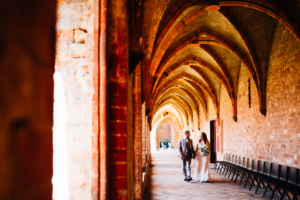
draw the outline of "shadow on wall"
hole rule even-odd
[[[53,140],[53,176],[52,180],[53,188],[53,194],[52,196],[54,200],[64,200],[69,199],[69,194],[68,173],[68,166],[67,162],[68,158],[67,152],[66,133],[65,129],[66,117],[66,106],[64,90],[62,79],[62,77],[60,73],[56,71],[54,75],[54,111]]]

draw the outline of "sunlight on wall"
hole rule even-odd
[[[150,133],[150,140],[151,152],[155,152],[156,150],[156,134],[157,124],[153,127],[152,128],[152,129]]]
[[[53,185],[53,200],[69,200],[69,195],[68,190],[69,192],[68,177],[67,155],[66,136],[65,128],[66,114],[66,104],[64,95],[64,91],[62,81],[62,76],[56,71],[54,75],[54,115],[53,138],[53,151],[54,149],[53,158],[53,171],[54,173],[52,181]]]

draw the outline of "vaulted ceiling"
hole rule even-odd
[[[184,117],[188,123],[193,121],[194,113],[207,115],[209,101],[213,104],[216,115],[219,114],[219,99],[221,87],[225,89],[232,103],[232,118],[237,121],[237,95],[239,72],[241,66],[246,66],[254,81],[260,98],[260,112],[265,115],[266,109],[265,95],[266,91],[266,75],[268,67],[270,49],[276,24],[281,23],[300,41],[299,18],[300,12],[300,2],[296,0],[283,1],[277,0],[253,0],[245,1],[241,0],[227,1],[178,0],[174,1],[168,0],[145,0],[144,5],[144,38],[146,38],[146,49],[147,65],[146,69],[149,73],[149,85],[148,89],[151,115],[155,116],[164,110],[168,110],[166,106],[173,107],[178,111],[178,121],[182,121],[179,117]],[[203,108],[203,113],[199,112]]]

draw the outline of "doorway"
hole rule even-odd
[[[218,124],[217,120],[214,120],[210,121],[210,136],[211,148],[210,159],[210,163],[215,163],[216,161],[216,148],[215,141],[217,130],[217,126]]]

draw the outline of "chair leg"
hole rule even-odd
[[[242,180],[244,179],[245,173],[243,172],[239,185],[241,185]]]
[[[225,174],[225,178],[229,170],[229,167],[227,167],[226,174],[224,169],[224,171],[223,171],[222,175],[224,175],[224,172]],[[230,170],[231,170],[231,169],[230,168]]]
[[[253,178],[250,185],[249,192],[251,190],[255,180],[256,180],[254,176]]]
[[[231,182],[236,174],[235,171],[233,171],[231,180]],[[230,178],[229,176],[228,178]]]
[[[231,173],[235,172],[232,170],[234,169],[230,170],[228,177],[229,179],[231,174]]]
[[[258,190],[260,187],[262,180],[263,179],[260,179],[257,186],[255,193],[256,195],[258,191]]]
[[[221,165],[220,163],[216,168],[217,171],[217,173]]]
[[[296,193],[293,195],[293,196],[292,200],[298,200]]]
[[[266,187],[263,181],[260,183],[264,186],[260,188],[262,188],[262,189]]]
[[[220,167],[219,166],[223,165],[220,163],[216,163],[214,171],[218,170],[216,169]]]
[[[239,172],[237,172],[235,182],[234,180],[235,184],[239,175]]]
[[[232,173],[233,175],[235,171],[234,170],[233,168],[229,173],[228,178],[229,179]]]
[[[250,175],[248,175],[248,176],[245,183],[244,188],[245,188],[247,184],[250,177]]]
[[[265,197],[265,195],[269,186],[269,183],[267,183],[267,184],[264,191],[263,197]]]
[[[227,177],[227,174],[229,170],[232,170],[228,167],[227,167],[225,175],[224,174],[224,171],[222,175],[224,175],[226,177]]]
[[[220,175],[223,169],[224,169],[225,171],[226,167],[227,166],[222,166],[220,169],[219,173]]]
[[[224,175],[225,171],[227,171],[229,169],[228,166],[226,166],[223,171],[222,173],[222,177]],[[221,175],[221,170],[220,173]]]
[[[287,189],[283,189],[283,191],[281,195],[280,200],[283,200],[286,190]]]
[[[233,168],[232,172],[232,176],[231,180],[233,180],[234,176],[238,174],[237,173]],[[230,178],[230,174],[229,177],[227,178]]]
[[[276,191],[277,185],[275,185],[273,191],[272,192],[272,196],[271,194],[270,200],[272,200],[274,195]]]

